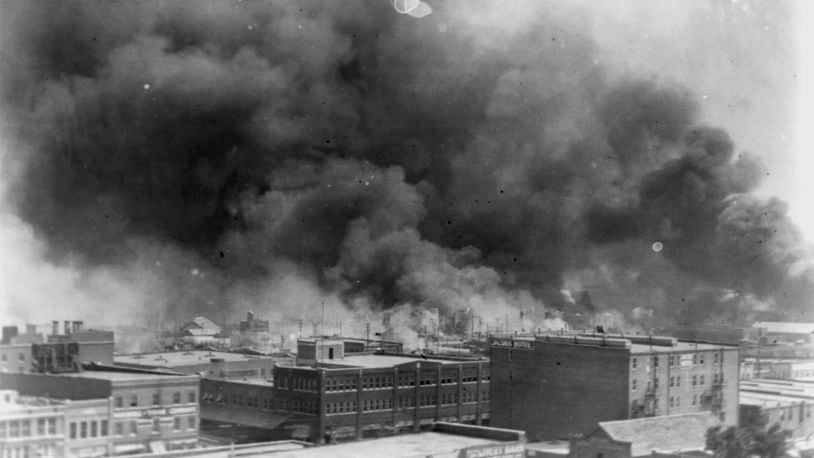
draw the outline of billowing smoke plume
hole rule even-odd
[[[449,318],[463,309],[487,323],[510,316],[515,326],[537,326],[552,309],[587,316],[611,309],[636,322],[730,320],[760,309],[798,314],[812,290],[810,260],[782,202],[750,196],[763,174],[760,162],[736,149],[727,132],[703,125],[697,96],[691,89],[647,77],[615,75],[599,61],[585,11],[522,5],[526,12],[511,28],[488,24],[497,3],[432,2],[432,14],[419,18],[397,13],[390,2],[42,2],[3,5],[3,113],[5,121],[7,198],[19,225],[29,225],[45,245],[35,253],[89,281],[108,274],[135,291],[142,307],[172,320],[195,313],[229,314],[245,305],[277,321],[316,316],[325,303],[334,315],[396,310],[399,324],[434,308]],[[110,315],[124,301],[108,294]],[[12,304],[14,311],[41,304]]]

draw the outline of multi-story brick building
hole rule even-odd
[[[489,374],[488,361],[481,359],[448,358],[398,354],[345,354],[342,339],[309,339],[300,341],[301,352],[309,366],[276,366],[274,373],[274,383],[252,383],[206,380],[202,381],[202,404],[205,419],[209,404],[218,411],[224,408],[266,410],[268,418],[278,418],[285,437],[317,441],[328,441],[396,433],[400,431],[417,431],[423,426],[441,420],[482,425],[489,420]]]
[[[180,376],[110,371],[87,371],[78,373],[54,374],[0,374],[0,385],[27,395],[47,396],[51,398],[76,401],[100,399],[109,400],[112,404],[109,426],[96,426],[111,432],[114,454],[173,449],[193,448],[197,445],[199,422],[198,398],[199,392],[199,377],[195,375],[184,375]],[[80,422],[78,433],[81,439],[83,430]],[[68,431],[68,437],[73,438],[73,431]],[[89,422],[86,428],[94,428]]]
[[[738,348],[700,343],[680,342],[672,338],[640,336],[543,335],[520,337],[492,338],[490,353],[492,381],[491,386],[491,426],[524,429],[532,441],[563,438],[591,430],[600,421],[609,421],[651,416],[710,411],[727,424],[736,424],[738,415]]]

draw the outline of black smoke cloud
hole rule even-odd
[[[731,318],[738,307],[795,311],[811,288],[801,238],[789,221],[782,203],[750,196],[762,173],[760,163],[736,151],[726,132],[700,124],[701,111],[692,89],[639,77],[611,78],[597,61],[585,11],[535,9],[527,24],[510,33],[475,27],[466,15],[495,5],[452,2],[432,4],[433,14],[419,20],[397,14],[388,2],[46,2],[3,6],[3,99],[19,173],[9,174],[15,211],[48,243],[51,262],[79,257],[82,266],[117,265],[145,259],[138,243],[168,246],[175,259],[187,257],[209,278],[205,302],[196,294],[176,294],[166,307],[169,316],[226,308],[236,292],[274,281],[286,264],[350,307],[440,309],[444,314],[467,308],[485,316],[519,311],[542,316],[544,307],[579,311],[561,290],[591,291],[592,307],[619,310],[631,318],[645,309],[678,321]],[[692,309],[686,301],[719,305]],[[664,244],[663,253],[649,249],[655,240]],[[184,280],[173,288],[198,288]]]

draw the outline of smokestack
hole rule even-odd
[[[252,311],[248,311],[247,314],[247,322],[251,323],[253,321],[254,317],[254,315]]]
[[[66,335],[70,335],[71,333],[71,321],[65,320],[64,323],[64,334]]]
[[[52,322],[52,335],[57,336],[55,335],[59,335],[59,321],[55,320],[53,321]]]

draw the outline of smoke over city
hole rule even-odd
[[[155,313],[168,322],[200,314],[226,319],[249,309],[286,325],[324,313],[360,325],[356,315],[392,312],[392,323],[421,325],[434,310],[450,324],[461,310],[490,326],[510,319],[514,328],[561,327],[558,316],[616,317],[632,326],[743,321],[763,312],[791,321],[807,311],[814,286],[810,253],[782,201],[753,194],[767,172],[760,156],[743,151],[728,132],[706,121],[700,90],[656,75],[614,68],[591,32],[591,12],[565,4],[453,2],[422,2],[422,14],[403,14],[389,2],[252,2],[248,1],[88,2],[5,3],[2,8],[2,82],[4,156],[5,238],[34,261],[6,261],[6,267],[38,278],[29,292],[16,287],[6,302],[10,316],[35,320],[72,309],[102,314],[105,321]]]

